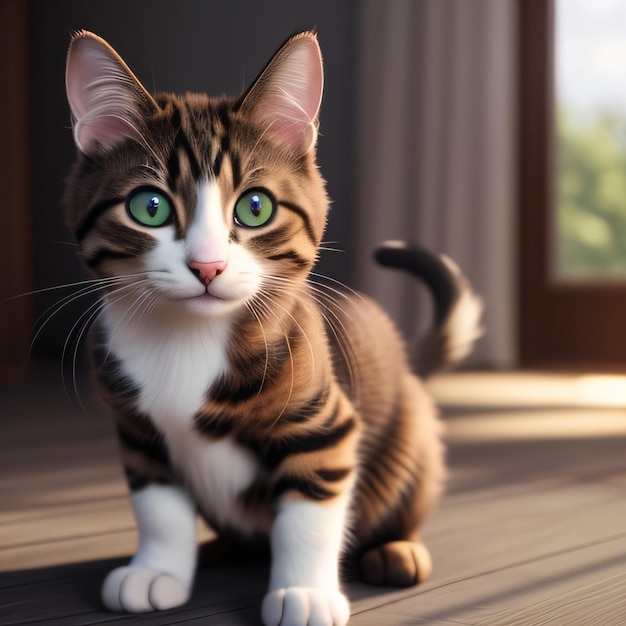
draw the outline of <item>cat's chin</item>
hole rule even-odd
[[[224,299],[207,293],[201,295],[177,300],[177,304],[184,308],[185,311],[192,314],[205,317],[213,317],[229,315],[233,313],[242,307],[244,303],[238,299]]]

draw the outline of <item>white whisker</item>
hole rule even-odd
[[[360,300],[364,300],[363,295],[359,292],[349,287],[342,282],[325,275],[313,272],[311,272],[310,275],[320,279],[325,280],[337,285],[341,288],[344,289],[352,295],[360,299]],[[327,286],[322,283],[317,282],[315,283],[321,286]],[[337,291],[340,292],[340,290]]]
[[[270,428],[274,428],[288,407],[292,397],[295,381],[295,371],[292,351],[289,337],[280,323],[280,320],[276,314],[272,310],[271,305],[275,305],[275,303],[270,301],[269,303],[263,303],[269,313],[275,318],[278,323],[286,343],[289,354],[289,358],[291,373],[291,378],[289,391],[284,406],[275,419]]]
[[[128,322],[134,316],[139,306],[143,303],[143,299],[146,294],[150,295],[152,293],[150,290],[146,290],[140,294],[138,299],[134,300],[124,313],[114,328],[109,330],[112,336],[119,329],[121,325],[128,316]],[[127,286],[133,289],[130,292],[112,300],[110,299],[118,290],[112,292],[107,294],[107,298],[103,299],[103,305],[102,310],[111,307],[127,297],[132,296],[139,290],[143,283],[150,282],[146,279]],[[109,349],[104,357],[103,361],[107,360],[110,354],[110,345]],[[154,300],[158,299],[158,295],[155,295],[155,299],[150,303],[154,305]]]
[[[69,400],[65,378],[63,365],[65,361],[69,343],[77,327],[81,324],[81,328],[77,335],[73,363],[73,381],[75,393],[80,406],[84,410],[83,405],[78,393],[76,380],[75,369],[79,344],[86,331],[91,325],[94,320],[107,304],[100,299],[87,308],[79,317],[70,330],[64,343],[61,359],[61,375],[63,387]],[[127,290],[136,288],[136,283],[122,285],[113,290],[112,294],[116,294]],[[132,294],[132,290],[130,293],[124,293],[115,300],[118,301]]]
[[[317,310],[322,316],[336,341],[336,345],[340,351],[347,370],[348,382],[353,389],[355,385],[355,370],[357,361],[353,346],[349,341],[344,322],[338,312],[350,318],[345,312],[345,308],[340,301],[341,297],[346,300],[352,297],[340,289],[315,281],[310,280],[308,284],[310,294],[317,306]],[[295,279],[273,275],[262,275],[263,278],[278,287],[291,288],[301,288],[301,282]]]
[[[329,247],[323,244],[321,244],[318,248],[319,251],[324,251],[333,252],[344,253],[347,251],[339,248],[335,248]]]
[[[114,277],[95,279],[91,279],[85,280],[42,288],[9,297],[3,300],[2,302],[8,302],[20,298],[52,291],[83,285],[88,285],[96,290],[108,284],[117,282],[123,279],[125,277],[118,277]]]
[[[85,408],[82,402],[78,388],[76,372],[76,367],[78,356],[78,352],[82,339],[87,331],[91,326],[92,322],[99,314],[103,307],[102,303],[100,300],[87,309],[87,312],[93,308],[96,310],[85,319],[85,311],[78,320],[84,319],[82,325],[75,342],[72,366],[72,374],[74,394],[82,411],[86,412]],[[65,384],[63,364],[64,358],[62,355],[62,365],[61,372],[62,382],[66,395],[69,398]],[[63,355],[65,354],[65,347],[64,345]],[[68,336],[68,341],[71,334],[72,330]]]
[[[254,302],[246,302],[246,306],[259,325],[263,338],[265,350],[265,360],[263,376],[257,393],[257,397],[261,393],[265,382],[269,365],[269,350],[268,345],[267,338],[260,314],[256,309]]]
[[[96,293],[102,288],[102,284],[90,284],[76,292],[68,295],[56,302],[45,310],[42,314],[39,319],[45,318],[32,338],[28,355],[30,359],[34,345],[43,330],[54,316],[58,314],[65,307],[83,297]],[[121,278],[116,281],[110,281],[107,286],[121,282]]]

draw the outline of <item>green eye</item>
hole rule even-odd
[[[152,227],[159,227],[165,225],[171,221],[172,213],[172,208],[169,199],[163,194],[153,189],[147,188],[141,188],[134,191],[127,197],[126,206],[129,214],[133,220],[142,225]]]
[[[268,223],[273,218],[276,208],[276,203],[274,199],[268,192],[256,189],[245,192],[239,199],[235,206],[235,219],[236,223],[242,226],[253,228],[259,227]]]

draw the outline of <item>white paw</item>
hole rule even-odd
[[[322,588],[304,587],[288,587],[269,592],[265,597],[262,606],[262,620],[265,626],[344,626],[348,622],[350,615],[350,610],[347,598],[338,591],[330,591]]]
[[[189,597],[189,591],[177,580],[168,574],[144,568],[127,566],[114,569],[107,576],[102,586],[101,593],[101,600],[110,611],[136,613],[170,609],[185,603]]]

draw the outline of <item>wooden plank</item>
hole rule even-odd
[[[127,496],[128,492],[117,458],[112,459],[105,465],[97,465],[93,467],[81,467],[81,457],[76,455],[75,467],[56,471],[52,469],[46,472],[41,468],[25,475],[10,475],[0,480],[0,525],[5,520],[16,518],[40,515],[50,507],[66,507],[71,505]]]
[[[134,526],[124,529],[114,529],[106,532],[81,535],[78,530],[73,537],[56,540],[49,539],[20,544],[3,548],[0,552],[1,571],[8,572],[25,569],[34,569],[64,563],[80,562],[86,560],[108,558],[132,554],[137,545],[136,532]],[[46,586],[47,580],[41,580],[42,586]]]

